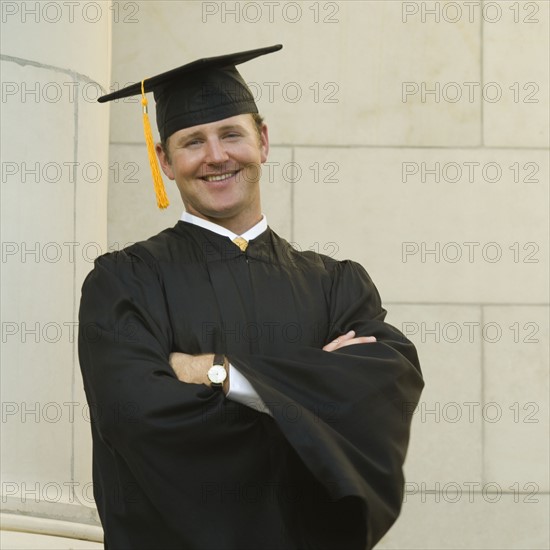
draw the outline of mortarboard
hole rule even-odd
[[[258,112],[252,93],[235,66],[260,56],[280,50],[282,45],[267,47],[214,57],[200,59],[100,97],[97,101],[101,103],[136,95],[142,95],[144,129],[148,152],[159,208],[167,208],[168,203],[154,148],[153,139],[147,111],[147,100],[145,93],[153,91],[156,104],[157,124],[161,140],[165,140],[176,131],[197,125],[213,122],[241,114]]]

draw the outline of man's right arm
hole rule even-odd
[[[154,516],[161,519],[170,531],[177,534],[179,546],[190,547],[198,541],[205,547],[215,547],[220,542],[214,532],[201,532],[201,525],[193,519],[193,510],[204,504],[205,489],[222,485],[228,468],[246,480],[246,471],[254,471],[254,455],[261,442],[247,430],[247,419],[230,410],[222,393],[200,384],[181,384],[168,363],[172,337],[162,289],[154,269],[139,259],[131,259],[123,251],[99,258],[94,269],[83,285],[79,321],[79,359],[94,432],[102,439],[95,443],[108,446],[96,455],[95,471],[104,479],[123,489],[128,478],[135,479],[142,492],[145,508],[152,505],[156,510]],[[112,518],[129,514],[124,499],[128,496],[123,494],[104,512]],[[209,447],[223,450],[224,469],[219,468],[221,455],[208,452]],[[213,524],[219,526],[227,520],[220,515]],[[216,500],[208,501],[211,510],[216,510]],[[112,492],[115,488],[104,486],[101,490]],[[131,507],[136,509],[139,504],[132,501]],[[181,510],[188,510],[184,519]]]

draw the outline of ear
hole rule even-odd
[[[174,180],[175,178],[171,163],[166,154],[160,143],[156,143],[155,148],[156,152],[159,162],[164,173],[170,180]]]
[[[266,124],[263,124],[261,130],[260,138],[261,152],[261,163],[265,163],[267,159],[269,151],[269,143],[268,128]]]

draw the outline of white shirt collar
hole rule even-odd
[[[190,223],[199,226],[223,236],[230,238],[232,240],[239,236],[245,239],[247,242],[257,237],[267,229],[267,217],[262,213],[262,218],[258,223],[241,235],[238,235],[227,229],[219,225],[212,222],[196,216],[184,211],[180,219],[182,221]]]

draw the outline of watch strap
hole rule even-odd
[[[213,366],[218,365],[226,367],[226,360],[225,355],[221,354],[215,354],[214,357],[213,362]]]

